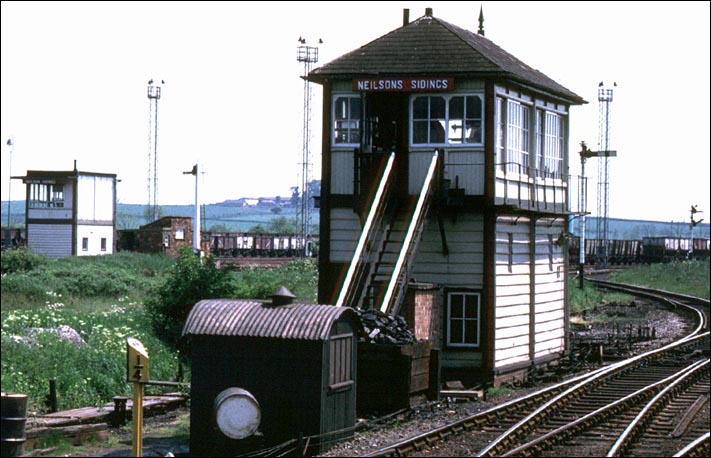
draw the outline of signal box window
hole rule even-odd
[[[452,95],[448,96],[416,96],[412,102],[412,145],[437,144],[461,145],[472,144],[482,144],[482,98],[478,95]]]
[[[30,185],[29,208],[59,208],[64,207],[64,201],[63,184],[44,184],[34,183]]]
[[[333,118],[335,122],[334,129],[334,143],[341,145],[360,145],[360,130],[362,107],[360,96],[339,96],[335,98],[334,109],[334,114]]]
[[[83,237],[82,240],[82,251],[88,251],[88,249],[89,241],[87,237]]]
[[[447,296],[447,345],[451,347],[479,347],[480,343],[480,294],[472,292],[450,292]]]

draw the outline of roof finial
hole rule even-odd
[[[484,28],[483,24],[484,22],[483,9],[483,5],[480,5],[479,25],[478,34],[485,36]]]

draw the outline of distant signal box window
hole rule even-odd
[[[63,185],[59,184],[54,184],[34,183],[30,185],[29,208],[59,208],[64,207],[64,198]]]
[[[360,127],[362,110],[362,106],[360,96],[336,96],[334,106],[334,143],[341,145],[356,145],[360,144]]]

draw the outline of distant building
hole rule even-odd
[[[192,246],[193,233],[191,223],[192,219],[188,217],[167,216],[142,226],[138,229],[118,230],[118,251],[134,251],[144,253],[164,253],[170,256],[177,257],[181,246]]]
[[[26,223],[27,245],[34,252],[41,253],[53,258],[110,254],[114,252],[116,211],[116,175],[77,171],[76,164],[73,171],[28,171],[26,176],[12,178],[21,178],[26,185]]]

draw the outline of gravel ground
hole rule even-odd
[[[631,350],[661,346],[673,340],[676,336],[688,332],[689,326],[683,317],[672,311],[659,308],[643,299],[636,299],[630,303],[599,306],[586,312],[585,316],[571,321],[576,322],[578,342],[595,339],[603,341],[617,338],[625,346]],[[381,426],[373,425],[374,429],[357,432],[352,440],[338,444],[322,456],[338,457],[343,456],[358,456],[384,447],[394,443],[426,432],[431,429],[459,420],[544,387],[546,383],[533,387],[512,387],[513,391],[489,396],[486,401],[453,402],[441,401],[424,403],[396,416]],[[654,329],[655,339],[636,343],[627,343],[628,330],[632,328],[632,336],[636,336],[639,328]],[[431,456],[461,456],[461,450],[448,450],[446,446],[440,446]]]

